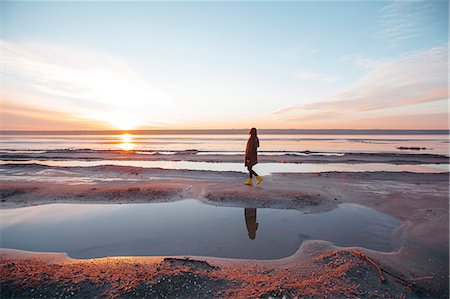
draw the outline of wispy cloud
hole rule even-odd
[[[381,28],[376,34],[376,36],[387,41],[393,45],[396,45],[405,40],[416,37],[426,29],[426,21],[430,14],[434,12],[436,8],[433,4],[434,1],[426,1],[396,0],[383,7],[380,11],[379,19]]]
[[[79,118],[68,112],[63,112],[57,109],[40,109],[35,106],[39,105],[32,105],[25,103],[15,103],[6,99],[2,99],[2,103],[0,107],[0,128],[3,130],[47,130],[50,128],[61,130],[80,129],[111,129],[111,124],[95,122],[97,123],[88,122],[83,118]]]
[[[273,113],[286,120],[297,121],[312,121],[326,117],[328,120],[359,116],[365,117],[374,111],[382,111],[389,108],[401,108],[421,103],[428,103],[448,99],[447,70],[448,53],[447,45],[404,56],[396,60],[369,63],[372,67],[368,73],[357,81],[354,85],[338,93],[329,96],[319,101],[310,103],[290,106]]]
[[[333,76],[314,72],[300,72],[293,75],[299,80],[310,81],[315,81],[327,83],[332,83],[338,81],[338,78]]]
[[[352,63],[359,68],[366,70],[370,70],[380,66],[385,63],[389,63],[392,59],[380,58],[376,58],[359,55],[351,54],[353,55],[347,55],[342,57],[341,60]]]
[[[171,104],[171,98],[165,91],[150,83],[130,67],[125,61],[105,53],[69,48],[51,44],[18,44],[2,41],[2,59],[4,80],[3,84],[4,100],[16,104],[21,103],[25,106],[37,106],[50,112],[58,111],[62,113],[69,113],[73,116],[103,123],[109,123],[115,127],[124,129],[144,125],[154,124],[163,119],[163,109]]]

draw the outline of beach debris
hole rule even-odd
[[[166,264],[177,265],[185,266],[199,270],[220,270],[220,268],[216,266],[210,265],[208,262],[200,260],[194,260],[187,257],[185,258],[164,258],[160,265]]]
[[[426,150],[429,148],[423,147],[411,147],[399,146],[401,147],[397,147],[397,149],[402,150]]]
[[[355,250],[351,250],[354,254],[362,258],[371,264],[377,269],[379,274],[379,278],[381,282],[385,282],[386,280],[382,272],[382,271],[381,267],[377,264],[371,259],[366,255],[359,251]]]
[[[183,151],[177,152],[180,154],[196,155],[199,151],[196,149],[188,149]]]

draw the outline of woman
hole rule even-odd
[[[244,214],[245,216],[245,220],[249,238],[252,240],[255,239],[257,230],[259,225],[257,222],[257,212],[256,214],[257,209],[255,208],[245,208]]]
[[[247,143],[244,161],[245,161],[245,167],[246,165],[249,172],[249,176],[248,181],[244,184],[247,185],[252,186],[253,184],[252,179],[254,174],[256,176],[257,180],[257,185],[259,185],[263,180],[252,168],[254,165],[258,163],[257,153],[257,149],[259,146],[259,140],[257,136],[257,133],[256,128],[252,128],[249,132],[250,136]]]

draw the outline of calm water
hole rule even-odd
[[[392,232],[402,224],[399,220],[371,209],[353,204],[341,204],[338,208],[328,212],[316,214],[306,214],[297,210],[240,208],[234,207],[218,207],[201,203],[194,199],[168,203],[138,204],[117,205],[57,204],[6,210],[0,210],[0,219],[1,247],[44,252],[65,252],[75,258],[90,258],[108,256],[141,255],[192,255],[237,258],[264,259],[275,259],[289,256],[296,252],[302,242],[309,239],[315,239],[331,241],[340,246],[360,246],[376,250],[389,251],[397,249],[399,244]]]
[[[163,151],[196,149],[202,151],[236,152],[240,153],[244,151],[248,135],[137,135],[123,134],[121,135],[10,135],[3,135],[0,139],[0,150],[34,150],[57,149],[92,149],[96,150],[115,149],[154,150]],[[449,144],[448,135],[321,135],[280,135],[269,134],[260,136],[261,146],[260,151],[303,151],[307,150],[317,152],[389,152],[416,153],[419,151],[399,150],[396,147],[426,147],[419,153],[448,154],[449,150]]]

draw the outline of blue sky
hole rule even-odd
[[[448,1],[362,1],[220,2],[26,2],[4,1],[1,8],[1,22],[3,58],[2,125],[3,129],[49,129],[56,125],[70,128],[242,128],[254,126],[270,128],[446,128],[448,119],[448,89],[446,85],[448,53]],[[420,117],[421,122],[411,120]]]

